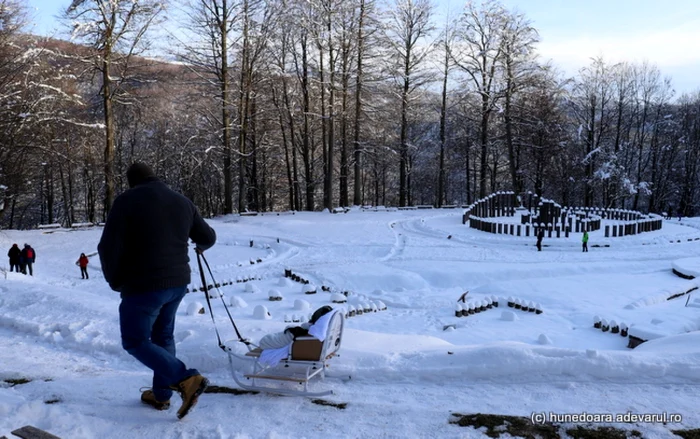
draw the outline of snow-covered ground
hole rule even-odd
[[[304,213],[242,217],[235,215],[208,221],[218,233],[218,243],[205,254],[218,282],[233,282],[220,288],[225,300],[213,300],[215,319],[224,339],[236,340],[223,305],[234,301],[246,306],[229,307],[242,335],[254,341],[284,328],[293,316],[304,318],[321,305],[330,304],[331,293],[319,291],[322,285],[336,292],[349,291],[349,304],[385,304],[388,310],[347,318],[339,357],[333,358],[325,380],[313,383],[312,389],[335,391],[327,400],[348,403],[345,409],[313,404],[309,398],[268,395],[204,394],[193,412],[180,422],[174,414],[181,401],[174,395],[171,410],[161,413],[141,404],[139,389],[150,385],[151,372],[121,349],[117,313],[119,298],[104,282],[96,254],[90,258],[90,280],[82,280],[75,262],[81,252],[94,255],[102,229],[0,231],[0,249],[29,242],[38,253],[33,277],[9,272],[0,277],[0,437],[24,425],[36,426],[62,438],[481,438],[484,432],[448,423],[452,413],[495,413],[530,417],[532,413],[679,413],[680,423],[615,424],[624,429],[638,429],[648,438],[675,437],[670,430],[700,427],[700,397],[693,385],[700,384],[700,308],[691,293],[666,301],[669,296],[693,289],[699,282],[674,276],[673,267],[700,271],[700,219],[667,220],[662,230],[625,238],[604,238],[602,231],[590,233],[589,253],[581,253],[580,233],[565,239],[545,238],[543,252],[537,252],[532,238],[486,234],[461,225],[462,209],[377,212],[353,210],[346,214]],[[186,313],[192,303],[207,304],[202,292],[188,294],[179,311],[176,329],[178,356],[219,386],[235,387],[225,353],[218,348],[210,315]],[[627,347],[628,338],[593,328],[595,316],[659,337],[632,350]],[[467,290],[467,304],[500,297],[499,306],[469,317],[455,317],[456,300]],[[287,268],[319,287],[316,295],[304,295],[302,284],[282,280]],[[543,314],[518,311],[503,304],[507,297],[540,304]],[[267,307],[271,319],[256,319],[253,311],[258,304]],[[192,251],[193,287],[201,285]],[[283,301],[268,301],[268,291],[275,289],[283,296]],[[296,300],[309,302],[309,310],[294,309]],[[242,352],[242,343],[229,344]],[[19,378],[32,381],[14,385]]]

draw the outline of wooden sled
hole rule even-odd
[[[315,377],[324,378],[328,360],[335,356],[340,348],[344,325],[344,314],[338,310],[329,312],[329,318],[324,320],[320,319],[316,324],[327,323],[326,335],[323,340],[310,336],[297,337],[287,348],[287,357],[272,366],[261,361],[262,350],[258,348],[250,350],[243,356],[227,349],[232,376],[237,385],[246,390],[267,392],[276,394],[315,397],[322,397],[332,394],[332,390],[317,392],[310,391],[308,384]],[[251,372],[240,376],[234,365],[233,356],[253,363]]]

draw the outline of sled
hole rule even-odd
[[[283,395],[315,397],[322,397],[332,394],[332,390],[316,392],[309,389],[309,382],[315,378],[323,379],[330,359],[335,356],[340,348],[344,325],[344,314],[338,310],[334,310],[328,313],[328,319],[321,319],[308,330],[313,333],[326,334],[323,340],[310,335],[297,337],[291,344],[286,347],[286,357],[281,359],[278,363],[271,365],[261,360],[263,352],[260,348],[251,349],[243,355],[238,354],[227,348],[232,376],[237,385],[246,390],[259,391]],[[234,365],[233,357],[245,360],[252,365],[252,371],[241,375]],[[311,329],[320,324],[328,325],[324,328]]]

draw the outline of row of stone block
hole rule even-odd
[[[609,321],[601,318],[595,315],[593,327],[597,329],[601,329],[604,333],[610,331],[610,333],[615,334],[619,334],[623,337],[627,337],[629,328],[624,322],[618,323],[614,320]]]
[[[479,217],[491,217],[514,216],[517,205],[517,200],[514,192],[498,192],[478,200],[467,207],[463,215],[463,225],[467,220],[473,214]]]

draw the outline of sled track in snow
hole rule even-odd
[[[458,256],[443,256],[439,260],[451,261],[480,262],[505,260],[505,255],[513,250],[513,247],[519,247],[526,251],[531,244],[522,241],[518,242],[497,243],[493,242],[484,242],[476,239],[468,240],[453,236],[448,239],[450,233],[429,227],[425,222],[425,216],[392,222],[390,226],[396,238],[395,243],[387,255],[379,259],[380,261],[403,260],[409,260],[413,258],[404,256],[407,247],[426,248],[424,247],[441,248],[459,253]],[[566,259],[564,254],[557,252],[554,258],[550,255],[548,261],[554,262]],[[427,242],[421,246],[421,241]]]

